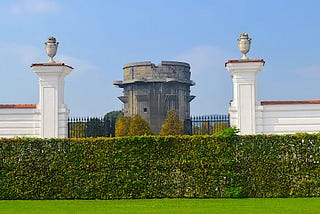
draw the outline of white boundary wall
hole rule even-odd
[[[64,102],[64,78],[71,72],[73,68],[63,63],[38,63],[36,64],[32,64],[32,69],[39,77],[39,104],[0,104],[0,137],[28,137],[51,138],[63,138],[68,136],[68,122],[69,110],[67,106]]]
[[[320,100],[292,101],[265,101],[261,103],[257,101],[257,74],[262,68],[265,62],[261,59],[256,59],[254,60],[229,60],[225,65],[228,71],[232,74],[233,86],[233,100],[229,106],[230,122],[231,126],[239,128],[241,134],[289,134],[302,132],[311,133],[320,132]]]
[[[0,105],[0,137],[14,137],[19,136],[24,137],[22,136],[35,137],[40,137],[40,110],[36,108],[36,105],[30,104],[26,105],[22,104],[14,104],[10,105]]]
[[[320,131],[320,101],[316,100],[311,101],[277,101],[261,102],[262,105],[258,107],[258,110],[256,115],[257,121],[256,126],[257,134],[286,134],[302,132],[315,133]]]

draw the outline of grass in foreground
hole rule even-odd
[[[279,213],[283,214],[288,213],[302,213],[306,214],[311,213],[320,213],[320,198],[289,198],[284,199],[279,199],[164,199],[142,200],[108,200],[104,201],[100,200],[62,200],[26,201],[0,201],[0,209],[2,214],[11,214],[15,213],[32,214],[45,214],[47,213],[62,214],[117,213],[137,213],[141,214],[148,213],[164,213],[169,214],[178,213],[182,213],[186,214],[191,213],[234,213],[238,214],[245,213],[245,214],[256,213],[262,214],[269,213]]]

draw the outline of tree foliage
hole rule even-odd
[[[119,116],[117,120],[115,126],[115,136],[118,137],[127,136],[129,135],[129,131],[130,127],[131,117],[123,116]]]
[[[96,137],[100,136],[104,136],[106,135],[105,131],[106,133],[105,125],[102,119],[100,118],[90,118],[86,123],[85,130],[84,128],[85,136]]]
[[[227,122],[221,121],[223,122],[215,122],[213,126],[211,128],[210,133],[213,134],[219,132],[220,132],[229,128],[230,127],[228,122]]]
[[[123,116],[123,111],[119,110],[115,111],[112,111],[107,113],[104,117],[104,121],[106,122],[106,126],[109,132],[108,135],[111,136],[116,136],[115,133],[115,128],[117,119],[121,116]]]
[[[69,123],[69,138],[81,138],[85,137],[85,131],[84,131],[86,127],[86,124],[82,122],[72,122],[74,123]]]
[[[139,115],[135,115],[133,118],[126,116],[120,116],[117,121],[116,123],[115,130],[115,135],[116,137],[129,136],[136,136],[147,135],[151,135],[153,134],[149,125],[147,121],[140,116]]]
[[[134,116],[131,120],[129,130],[129,135],[132,136],[150,135],[152,135],[153,134],[151,129],[147,121],[144,119],[139,115],[134,115]]]
[[[229,128],[230,127],[228,122],[224,121],[214,122],[207,121],[203,121],[197,124],[192,126],[192,134],[197,135],[214,134],[222,131]]]
[[[167,114],[166,118],[159,134],[160,135],[164,136],[169,135],[182,135],[184,132],[184,125],[183,121],[180,121],[179,118],[177,111],[173,109],[172,109],[168,111]]]

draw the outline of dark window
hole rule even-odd
[[[147,108],[145,108],[143,109],[144,113],[147,113]]]
[[[134,69],[135,71],[134,67],[131,67],[131,78],[133,81],[134,77]]]

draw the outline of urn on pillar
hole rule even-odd
[[[246,60],[249,58],[245,55],[249,52],[251,43],[251,38],[249,38],[248,34],[245,32],[241,34],[239,39],[238,40],[238,46],[240,50],[241,53],[243,54],[241,58],[242,60]]]
[[[39,98],[40,118],[40,137],[47,138],[60,138],[68,136],[67,123],[69,112],[68,106],[64,103],[64,78],[72,71],[72,67],[60,62],[55,62],[53,59],[57,51],[58,43],[54,37],[49,37],[47,42],[45,43],[46,47],[46,53],[50,58],[49,62],[41,63],[32,63],[32,69],[39,78]]]
[[[257,99],[257,74],[263,67],[265,62],[261,59],[250,59],[245,55],[250,51],[251,40],[247,33],[242,33],[238,41],[238,46],[240,50],[243,55],[241,59],[237,60],[228,60],[225,65],[228,71],[232,74],[233,88],[233,100],[230,105],[229,110],[230,118],[230,122],[231,126],[234,126],[240,129],[240,134],[256,134],[257,121],[256,123],[257,113],[260,105]]]
[[[53,59],[53,58],[56,54],[59,42],[56,42],[56,38],[55,38],[52,36],[48,37],[48,39],[46,43],[45,41],[45,46],[46,52],[47,54],[50,58],[48,62],[52,63],[56,63],[55,62]]]

